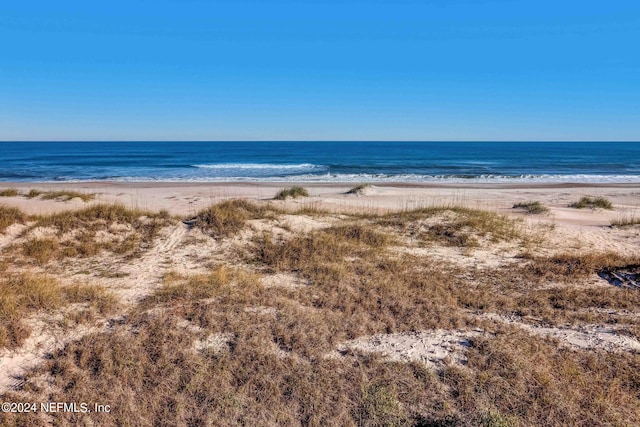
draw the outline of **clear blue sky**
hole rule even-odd
[[[0,140],[473,140],[640,140],[640,3],[636,1],[519,0],[355,1],[114,1],[3,1],[0,6]]]

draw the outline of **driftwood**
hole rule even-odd
[[[608,268],[603,270],[598,273],[600,277],[606,280],[611,284],[618,287],[634,289],[640,289],[640,265],[631,265],[629,266],[613,269]]]

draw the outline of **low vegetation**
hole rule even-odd
[[[85,202],[95,199],[95,193],[83,193],[75,191],[48,191],[40,193],[42,199],[47,200],[56,200],[67,201],[76,198],[78,198]]]
[[[56,235],[52,237],[27,239],[21,244],[22,254],[42,264],[54,259],[95,256],[105,249],[116,254],[133,256],[140,253],[150,246],[152,241],[160,230],[174,221],[166,211],[155,213],[145,211],[128,209],[120,205],[109,205],[99,204],[77,211],[67,211],[46,216],[40,216],[34,217],[34,223],[29,229],[44,228],[53,229]]]
[[[622,227],[638,225],[640,224],[640,217],[633,213],[631,214],[621,215],[611,220],[611,226],[618,227]]]
[[[0,190],[0,197],[14,197],[19,195],[19,193],[17,189],[13,188],[7,188],[9,189]]]
[[[362,183],[364,184],[361,184],[357,185],[346,192],[345,194],[349,194],[358,195],[363,194],[368,188],[372,188],[370,184]]]
[[[89,303],[102,313],[106,313],[115,307],[116,301],[112,295],[102,288],[94,286],[77,284],[69,286],[63,286],[50,276],[29,274],[17,274],[0,279],[0,348],[10,348],[18,346],[30,335],[31,331],[25,320],[28,316],[43,310],[52,310],[73,303]]]
[[[7,207],[0,205],[0,232],[2,232],[9,226],[16,223],[22,223],[26,221],[27,217],[23,212],[16,208],[11,207]]]
[[[448,206],[380,214],[340,215],[317,210],[312,229],[268,230],[284,213],[270,206],[235,200],[216,204],[196,214],[193,225],[208,235],[191,253],[220,251],[194,274],[192,260],[181,258],[158,271],[163,277],[140,304],[132,306],[107,328],[67,343],[27,376],[19,391],[4,393],[3,400],[103,402],[112,406],[108,414],[0,414],[0,424],[70,424],[86,422],[103,425],[302,425],[397,426],[640,425],[640,354],[570,348],[516,326],[517,322],[533,325],[582,327],[596,323],[640,339],[636,316],[640,302],[640,291],[592,284],[600,271],[640,264],[640,258],[618,253],[563,252],[552,246],[539,251],[527,249],[523,221],[491,212]],[[10,289],[0,324],[8,347],[19,345],[28,333],[21,319],[37,312],[57,310],[68,301],[91,305],[95,311],[110,309],[91,288],[61,286],[45,276],[19,276],[4,278],[0,290]],[[68,234],[98,244],[92,231],[105,231],[113,222],[135,228],[167,226],[169,215],[135,212],[119,207],[99,206],[80,211],[38,218],[36,227],[53,227],[53,236],[26,239],[22,250],[46,262],[66,250]],[[380,354],[340,347],[344,341],[381,334],[414,334],[426,331],[476,331],[463,348],[464,365],[451,358],[438,364],[392,361]],[[493,251],[498,262],[483,262],[457,250],[477,246]],[[517,259],[496,249],[503,245],[519,249]],[[514,320],[512,324],[493,319],[492,314]],[[247,228],[247,221],[261,221],[262,227]],[[220,245],[215,239],[235,237]],[[83,260],[79,253],[68,259]]]
[[[213,205],[197,213],[195,219],[195,225],[207,233],[214,237],[225,237],[236,233],[244,228],[247,220],[254,219],[267,215],[269,209],[251,202],[243,200],[231,200]]]
[[[30,189],[28,193],[24,196],[30,199],[40,197],[45,200],[54,200],[67,201],[72,199],[77,198],[81,199],[84,203],[95,199],[95,193],[84,193],[82,192],[65,190],[61,191],[44,191],[36,189]]]
[[[375,222],[383,226],[393,228],[412,238],[416,238],[425,243],[431,242],[453,246],[476,247],[480,245],[480,239],[485,239],[492,242],[509,241],[524,238],[519,220],[492,212],[466,208],[454,207],[430,207],[387,214],[374,219]]]
[[[515,209],[520,209],[524,210],[528,214],[544,214],[549,212],[549,208],[544,205],[538,201],[530,201],[528,202],[522,202],[514,204],[513,207]]]
[[[295,186],[279,191],[274,198],[274,200],[285,200],[289,198],[293,198],[308,197],[309,195],[308,191],[304,188],[299,186]]]
[[[580,209],[586,209],[584,208],[593,209],[597,209],[597,208],[610,210],[613,209],[612,203],[607,199],[603,197],[597,197],[593,198],[586,196],[575,202],[570,204],[569,207]]]

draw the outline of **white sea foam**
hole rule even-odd
[[[329,183],[376,182],[421,183],[452,183],[456,184],[473,183],[533,184],[538,183],[544,184],[565,183],[607,184],[624,183],[640,183],[640,175],[596,175],[582,174],[566,175],[558,174],[536,175],[506,176],[491,175],[469,176],[401,174],[396,175],[380,174],[304,174],[279,177],[229,176],[204,177],[200,176],[178,177],[121,177],[113,180],[118,181],[143,182],[273,182]]]
[[[190,165],[195,168],[223,170],[305,170],[324,169],[325,166],[307,163],[295,164],[270,164],[236,163],[223,163],[219,164],[202,164]]]

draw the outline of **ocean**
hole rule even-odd
[[[53,181],[156,181],[179,182],[280,181],[305,182],[468,182],[486,183],[497,182],[522,183],[640,183],[640,142],[340,142],[327,142],[0,142],[0,181],[46,182]]]

